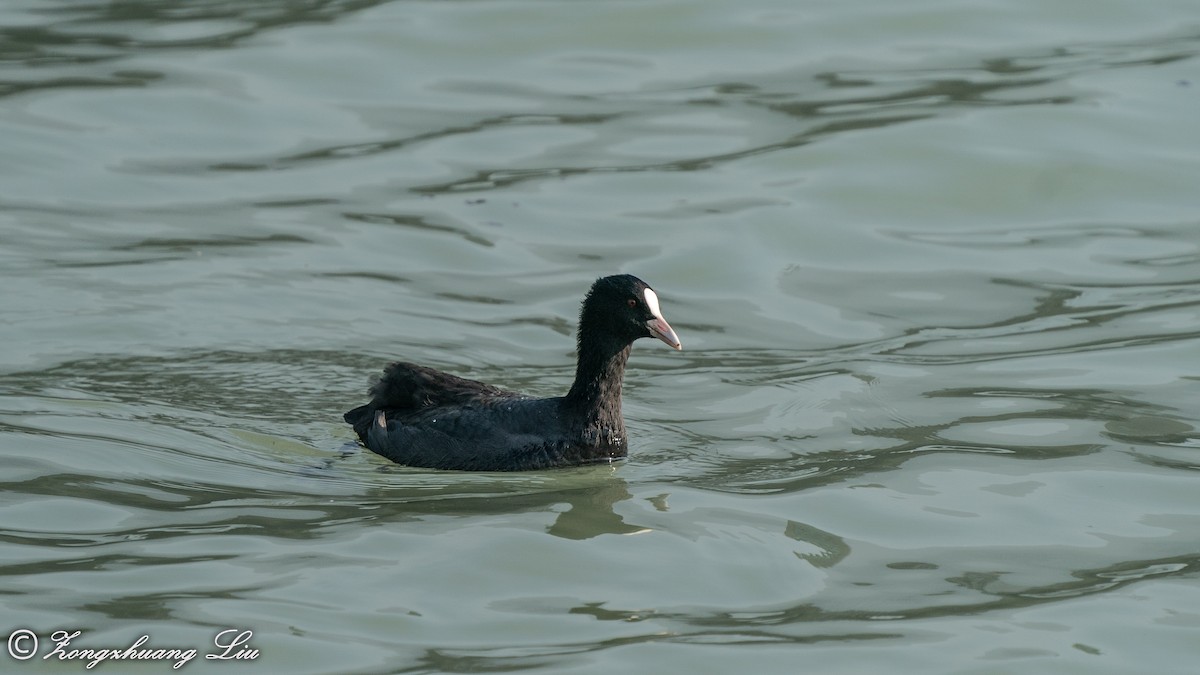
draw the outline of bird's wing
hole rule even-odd
[[[519,394],[477,381],[459,377],[430,368],[404,362],[393,362],[385,368],[381,377],[370,389],[371,408],[407,412],[429,407],[437,407],[468,403],[486,397],[513,397]]]

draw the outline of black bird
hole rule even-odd
[[[629,274],[598,278],[582,302],[577,338],[578,361],[574,384],[564,397],[535,398],[409,363],[395,362],[386,367],[380,380],[370,388],[371,401],[343,415],[367,448],[398,463],[415,467],[475,471],[514,471],[615,461],[627,455],[627,438],[621,411],[621,389],[625,367],[634,341],[643,337],[656,337],[677,350],[682,348],[678,336],[662,316],[657,295],[645,282]]]

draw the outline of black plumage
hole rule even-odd
[[[370,388],[371,401],[343,415],[367,448],[398,463],[417,467],[479,471],[515,471],[613,461],[627,455],[627,439],[621,411],[621,391],[624,372],[633,341],[643,337],[656,337],[676,349],[682,349],[677,336],[661,314],[656,293],[643,281],[629,274],[598,278],[582,302],[577,339],[578,360],[574,383],[565,397],[535,398],[407,362],[388,364],[378,382]]]

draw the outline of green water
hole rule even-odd
[[[170,661],[87,664],[51,655],[54,631],[81,631],[72,648],[181,647],[199,651],[180,671],[223,673],[1195,673],[1200,619],[1200,11],[1195,2],[802,2],[782,1],[150,2],[92,3],[28,0],[0,7],[0,571],[4,638],[29,628],[40,642],[27,662],[0,651],[3,672],[174,672]],[[577,302],[597,275],[635,273],[654,285],[686,351],[640,342],[624,390],[632,456],[620,465],[507,475],[446,473],[400,468],[356,447],[339,414],[363,401],[368,376],[397,357],[544,396],[569,387]],[[205,660],[224,630],[251,631],[255,660]]]

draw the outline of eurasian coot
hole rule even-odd
[[[386,367],[380,380],[370,389],[371,401],[343,415],[367,448],[398,463],[416,467],[478,471],[514,471],[612,461],[627,455],[627,439],[621,411],[621,390],[625,366],[635,339],[654,336],[678,350],[681,342],[662,315],[656,293],[643,281],[629,274],[598,278],[582,302],[577,339],[578,361],[574,383],[564,397],[534,398],[410,363],[396,362]]]

